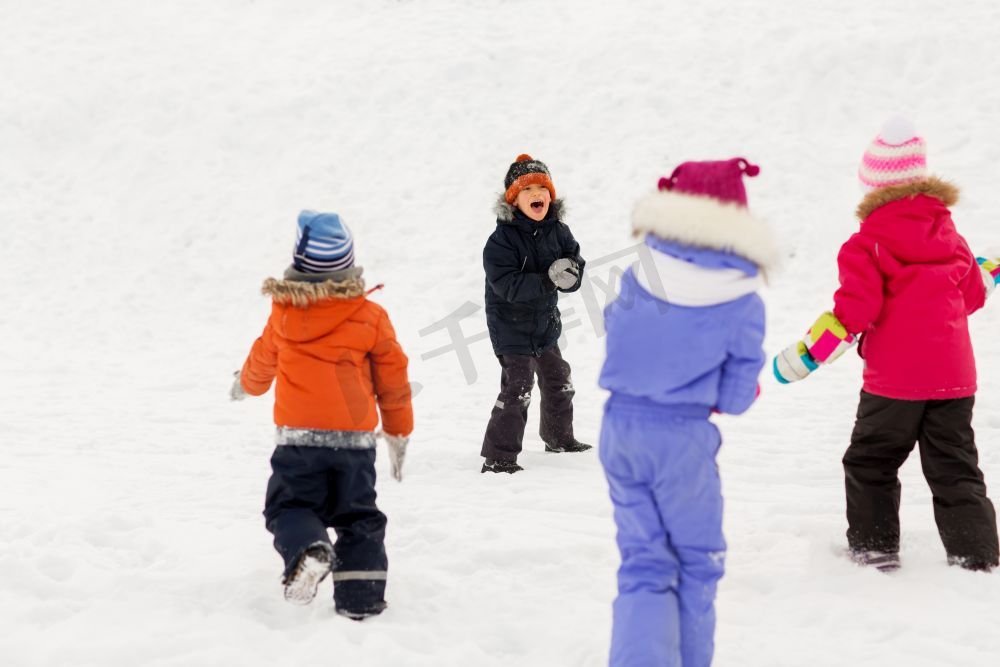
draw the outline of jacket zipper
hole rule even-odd
[[[538,234],[540,230],[537,228],[532,231],[532,247],[531,249],[536,267],[538,264]],[[537,322],[530,340],[533,356],[537,358],[541,356],[536,343],[539,326]]]

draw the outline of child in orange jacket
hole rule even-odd
[[[357,620],[382,612],[388,564],[383,543],[387,517],[375,506],[375,430],[381,416],[383,436],[388,440],[392,474],[398,481],[413,420],[406,357],[398,343],[385,310],[367,299],[361,267],[355,266],[352,234],[337,214],[303,211],[298,217],[298,235],[292,264],[281,279],[267,278],[261,291],[273,298],[272,312],[262,334],[255,342],[231,391],[232,400],[265,393],[276,378],[274,419],[277,426],[276,447],[271,459],[273,473],[268,483],[264,515],[275,546],[284,559],[285,599],[300,605],[311,602],[321,581],[332,573],[336,612]],[[337,543],[331,544],[328,528],[336,529]]]

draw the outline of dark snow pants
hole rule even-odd
[[[538,374],[541,397],[540,434],[543,441],[553,446],[569,444],[574,440],[572,399],[575,394],[570,375],[570,366],[562,357],[557,345],[553,345],[538,357],[523,355],[501,355],[497,357],[502,369],[500,390],[487,427],[481,452],[482,457],[502,461],[515,461],[521,450],[534,381],[534,374]]]
[[[911,401],[897,400],[862,392],[850,445],[843,459],[846,481],[848,540],[850,548],[898,552],[900,539],[899,510],[901,489],[897,471],[918,442],[923,473],[932,491],[935,521],[949,559],[964,564],[981,567],[998,564],[998,540],[995,510],[987,495],[971,424],[974,397],[945,400]]]
[[[274,535],[274,546],[284,559],[286,576],[294,569],[304,550],[317,543],[330,544],[334,553],[332,573],[335,608],[353,612],[362,612],[382,606],[386,581],[387,560],[383,542],[387,518],[376,506],[374,449],[358,449],[281,445],[276,447],[271,459],[272,475],[268,483],[264,514],[267,529]],[[331,544],[327,528],[333,528],[337,535],[336,544]]]

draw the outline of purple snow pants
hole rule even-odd
[[[600,458],[608,480],[622,562],[618,572],[618,595],[614,603],[610,662],[611,666],[706,667],[711,664],[714,646],[716,584],[724,572],[725,543],[722,532],[722,499],[716,457],[721,441],[719,431],[708,419],[709,409],[701,406],[666,406],[614,394],[606,404],[600,439]]]

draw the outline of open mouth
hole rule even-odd
[[[535,202],[531,202],[530,206],[533,210],[540,211],[544,208],[544,204],[542,202],[536,201]]]

